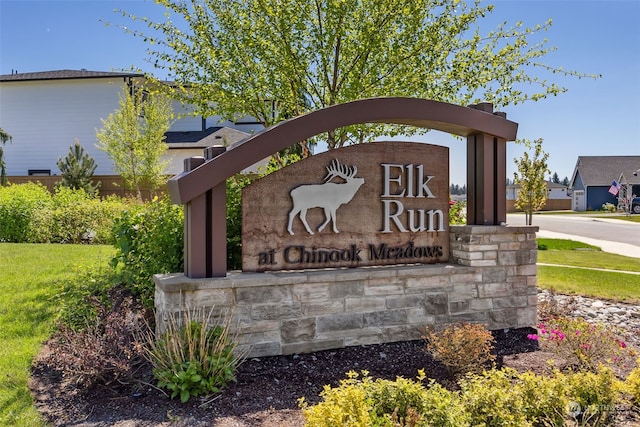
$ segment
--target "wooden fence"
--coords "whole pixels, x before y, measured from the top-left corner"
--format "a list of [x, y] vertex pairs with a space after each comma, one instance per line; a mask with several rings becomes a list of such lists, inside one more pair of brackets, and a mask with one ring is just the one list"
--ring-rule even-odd
[[[114, 195], [122, 197], [136, 197], [135, 191], [125, 189], [124, 180], [119, 176], [94, 176], [92, 181], [100, 183], [99, 194], [100, 197], [105, 197], [110, 195]], [[47, 188], [50, 192], [54, 191], [56, 185], [63, 179], [60, 175], [54, 176], [8, 176], [7, 181], [12, 184], [21, 184], [29, 182], [39, 182]], [[148, 201], [152, 196], [150, 190], [144, 187], [141, 191], [143, 199]], [[160, 194], [166, 192], [166, 186], [164, 186], [155, 193]]]
[[[569, 210], [572, 208], [571, 199], [547, 199], [545, 205], [542, 209], [542, 211]], [[507, 212], [517, 212], [521, 210], [515, 208], [515, 200], [507, 200]]]

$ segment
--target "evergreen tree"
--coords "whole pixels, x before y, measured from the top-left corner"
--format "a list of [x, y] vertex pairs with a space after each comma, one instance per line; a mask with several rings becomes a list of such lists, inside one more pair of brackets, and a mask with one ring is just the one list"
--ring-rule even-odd
[[[514, 184], [521, 186], [515, 203], [515, 207], [525, 212], [526, 216], [526, 225], [532, 225], [532, 213], [538, 211], [545, 205], [547, 196], [547, 189], [544, 177], [549, 171], [547, 167], [548, 154], [542, 150], [542, 139], [538, 139], [534, 141], [534, 153], [532, 157], [525, 151], [522, 157], [513, 159], [519, 172], [514, 173]], [[532, 148], [530, 141], [525, 140], [517, 142], [524, 143], [528, 149]]]
[[3, 155], [4, 154], [2, 146], [8, 142], [11, 142], [12, 137], [1, 128], [0, 129], [0, 185], [5, 186], [7, 181], [6, 176], [6, 166]]
[[553, 183], [558, 184], [560, 183], [560, 180], [558, 175], [557, 172], [554, 172], [554, 173], [551, 180]]
[[66, 158], [58, 158], [57, 165], [61, 172], [62, 180], [61, 185], [74, 189], [82, 189], [88, 194], [93, 196], [97, 194], [100, 184], [93, 182], [92, 178], [97, 166], [94, 160], [84, 150], [76, 138], [74, 144], [70, 147]]
[[569, 181], [568, 177], [565, 176], [561, 183], [565, 186], [569, 186], [570, 181]]

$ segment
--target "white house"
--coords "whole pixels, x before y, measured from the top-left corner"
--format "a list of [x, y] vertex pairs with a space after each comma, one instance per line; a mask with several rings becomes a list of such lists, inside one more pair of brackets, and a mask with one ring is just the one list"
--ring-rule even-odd
[[[555, 183], [551, 181], [544, 181], [547, 189], [547, 199], [543, 210], [567, 210], [571, 208], [571, 198], [568, 187], [564, 185]], [[506, 186], [507, 209], [510, 212], [515, 211], [515, 200], [517, 200], [518, 194], [522, 186], [518, 185], [510, 184]]]
[[[104, 126], [102, 121], [119, 108], [119, 95], [142, 85], [144, 78], [142, 74], [119, 72], [101, 72], [82, 70], [61, 70], [40, 72], [0, 75], [0, 128], [12, 136], [12, 142], [3, 147], [8, 176], [55, 175], [61, 173], [56, 165], [58, 158], [65, 156], [76, 138], [97, 164], [95, 175], [116, 175], [112, 163], [105, 153], [97, 148], [96, 131]], [[182, 159], [196, 155], [202, 155], [202, 148], [211, 142], [233, 144], [262, 129], [262, 125], [251, 120], [239, 122], [221, 121], [220, 117], [197, 117], [189, 116], [175, 121], [167, 135], [171, 162], [166, 172], [172, 174], [182, 172]], [[176, 102], [173, 109], [176, 114], [184, 113], [184, 109]], [[200, 135], [200, 140], [193, 140]]]

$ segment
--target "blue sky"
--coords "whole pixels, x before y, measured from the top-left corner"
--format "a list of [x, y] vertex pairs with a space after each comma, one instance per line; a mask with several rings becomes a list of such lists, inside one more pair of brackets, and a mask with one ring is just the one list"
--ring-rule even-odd
[[[640, 9], [640, 0], [498, 0], [482, 4], [495, 4], [495, 11], [481, 23], [485, 33], [503, 21], [514, 24], [521, 19], [526, 26], [544, 23], [550, 17], [554, 24], [544, 35], [557, 50], [543, 61], [550, 65], [592, 74], [602, 74], [602, 78], [595, 80], [553, 76], [555, 82], [568, 88], [569, 92], [546, 100], [505, 108], [508, 119], [519, 123], [518, 137], [531, 140], [544, 138], [543, 149], [550, 154], [549, 163], [551, 171], [570, 178], [579, 155], [640, 155]], [[122, 70], [137, 67], [153, 72], [153, 67], [145, 62], [146, 43], [114, 27], [106, 27], [103, 21], [126, 25], [129, 21], [115, 13], [113, 9], [123, 9], [139, 16], [160, 17], [164, 9], [150, 1], [64, 0], [35, 1], [27, 0], [0, 0], [0, 74], [9, 74], [14, 70], [25, 72], [84, 68], [96, 71]], [[465, 183], [466, 144], [449, 136], [433, 133], [419, 138], [423, 141], [447, 145], [451, 148], [451, 181], [461, 185]], [[523, 147], [509, 142], [508, 160], [521, 156]], [[510, 160], [507, 173], [512, 176], [514, 168]]]

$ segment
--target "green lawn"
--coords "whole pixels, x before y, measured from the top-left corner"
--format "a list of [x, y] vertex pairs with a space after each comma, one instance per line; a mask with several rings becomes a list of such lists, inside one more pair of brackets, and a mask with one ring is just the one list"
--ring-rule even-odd
[[640, 302], [640, 275], [597, 271], [592, 268], [640, 272], [640, 258], [633, 258], [602, 252], [597, 248], [583, 243], [561, 239], [538, 239], [538, 247], [546, 247], [546, 250], [538, 250], [538, 262], [588, 268], [584, 269], [549, 266], [538, 266], [538, 285], [542, 288], [553, 289], [560, 293], [571, 294], [577, 294], [607, 299], [631, 302]]
[[0, 243], [0, 343], [0, 425], [25, 426], [33, 426], [44, 425], [32, 403], [31, 395], [26, 385], [29, 377], [31, 361], [52, 330], [57, 309], [54, 297], [65, 281], [74, 277], [80, 267], [105, 268], [115, 251], [111, 246], [28, 244], [16, 244]]
[[[78, 277], [80, 271], [105, 269], [115, 250], [111, 246], [23, 244], [12, 244], [0, 243], [0, 339], [2, 343], [0, 350], [0, 426], [45, 426], [33, 404], [27, 385], [31, 362], [51, 332], [58, 309], [56, 295], [68, 281]], [[559, 292], [587, 295], [610, 299], [640, 302], [640, 275], [540, 266], [538, 270], [538, 285], [544, 288], [552, 288]], [[538, 251], [539, 262], [568, 264], [573, 266], [613, 268], [640, 272], [640, 260], [604, 253], [581, 243], [554, 239], [539, 239], [537, 243], [546, 245], [547, 249]]]

